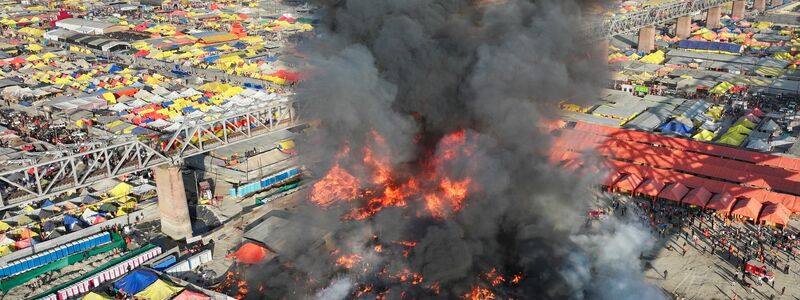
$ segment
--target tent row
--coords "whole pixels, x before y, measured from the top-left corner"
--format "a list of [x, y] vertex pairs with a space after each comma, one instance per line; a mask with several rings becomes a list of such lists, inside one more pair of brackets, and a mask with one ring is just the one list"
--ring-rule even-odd
[[675, 202], [676, 203], [704, 209], [712, 209], [724, 214], [744, 217], [756, 222], [763, 222], [770, 225], [787, 225], [792, 212], [781, 203], [766, 202], [762, 203], [756, 200], [745, 197], [735, 198], [726, 192], [715, 194], [704, 187], [690, 188], [680, 182], [670, 183], [665, 183], [655, 178], [644, 178], [634, 173], [622, 173], [616, 172], [609, 176], [603, 184], [614, 191], [630, 194], [634, 196], [643, 196], [649, 198]]
[[111, 281], [118, 278], [124, 278], [123, 276], [146, 262], [148, 262], [162, 253], [161, 247], [155, 247], [135, 256], [96, 273], [93, 275], [58, 290], [53, 293], [40, 298], [50, 300], [60, 300], [73, 299], [90, 292], [94, 288], [99, 286], [106, 281]]
[[10, 277], [27, 271], [36, 268], [40, 267], [70, 255], [83, 252], [111, 242], [111, 236], [108, 232], [100, 233], [72, 242], [61, 245], [49, 250], [9, 263], [7, 266], [0, 268], [0, 278]]

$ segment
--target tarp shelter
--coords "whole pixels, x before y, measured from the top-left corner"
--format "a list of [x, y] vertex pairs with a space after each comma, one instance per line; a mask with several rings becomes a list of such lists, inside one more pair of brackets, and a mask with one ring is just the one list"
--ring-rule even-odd
[[635, 174], [627, 174], [614, 184], [614, 188], [621, 192], [626, 192], [630, 193], [634, 191], [642, 181], [643, 179], [639, 176]]
[[746, 146], [746, 148], [759, 151], [769, 151], [770, 147], [770, 145], [765, 141], [761, 139], [751, 139]]
[[246, 264], [255, 264], [260, 262], [264, 260], [269, 254], [269, 250], [262, 246], [252, 242], [248, 242], [243, 245], [236, 251], [226, 256], [226, 258], [231, 258], [235, 259], [240, 262]]
[[765, 123], [763, 124], [759, 130], [761, 131], [768, 132], [772, 132], [776, 131], [780, 129], [780, 127], [774, 120], [770, 119]]
[[693, 139], [701, 141], [709, 141], [713, 140], [716, 135], [711, 131], [704, 129], [703, 129], [692, 137]]
[[153, 272], [140, 269], [136, 269], [113, 284], [113, 287], [126, 293], [131, 295], [136, 294], [144, 290], [149, 286], [158, 280], [158, 276]]
[[741, 197], [743, 198], [738, 198], [736, 203], [730, 213], [733, 215], [743, 216], [755, 220], [758, 218], [760, 211], [763, 205], [757, 201], [747, 198]]
[[712, 195], [708, 190], [702, 187], [700, 187], [691, 190], [684, 198], [683, 201], [684, 204], [692, 205], [700, 207], [705, 207]]
[[135, 294], [137, 299], [150, 300], [165, 300], [170, 299], [174, 295], [178, 293], [184, 289], [181, 287], [173, 286], [167, 283], [160, 279], [156, 280], [156, 281], [140, 292]]
[[759, 218], [759, 222], [764, 222], [768, 224], [779, 224], [784, 225], [788, 224], [791, 212], [786, 206], [781, 203], [773, 203], [767, 202], [764, 207]]
[[742, 49], [742, 45], [730, 43], [715, 42], [694, 40], [683, 40], [678, 43], [678, 48], [690, 50], [695, 51], [715, 53], [736, 55], [741, 53]]
[[666, 123], [660, 127], [661, 132], [670, 134], [674, 134], [684, 136], [690, 135], [692, 128], [681, 122], [673, 120]]
[[680, 183], [673, 183], [668, 186], [659, 194], [659, 198], [674, 201], [680, 203], [681, 200], [689, 191], [688, 187]]
[[189, 290], [185, 290], [179, 294], [171, 300], [208, 300], [212, 298], [204, 294], [195, 292]]
[[115, 300], [115, 298], [111, 297], [101, 293], [101, 294], [96, 293], [94, 292], [90, 292], [90, 293], [83, 297], [82, 300]]
[[31, 223], [35, 221], [29, 217], [25, 215], [19, 216], [16, 220], [17, 225], [26, 225]]

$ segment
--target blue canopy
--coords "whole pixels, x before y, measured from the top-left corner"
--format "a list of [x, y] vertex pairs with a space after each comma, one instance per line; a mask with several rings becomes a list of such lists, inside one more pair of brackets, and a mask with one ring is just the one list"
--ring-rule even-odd
[[236, 43], [232, 46], [236, 48], [243, 49], [247, 47], [247, 45], [246, 44], [240, 41]]
[[154, 263], [153, 268], [157, 270], [162, 271], [168, 268], [173, 265], [177, 262], [177, 260], [175, 256], [170, 256], [161, 261]]
[[136, 269], [113, 284], [113, 287], [126, 293], [132, 295], [138, 293], [146, 288], [157, 280], [158, 276], [152, 272], [139, 269]]
[[671, 120], [673, 121], [668, 122], [660, 127], [660, 130], [665, 133], [670, 133], [685, 136], [691, 134], [692, 128], [682, 123], [675, 120]]
[[122, 69], [116, 65], [112, 65], [107, 72], [113, 74], [123, 70]]
[[211, 63], [215, 61], [220, 59], [221, 57], [218, 55], [212, 55], [214, 56], [209, 56], [204, 59], [205, 62], [207, 63]]
[[210, 52], [216, 52], [220, 51], [216, 48], [212, 46], [208, 47], [207, 48], [206, 46], [205, 51]]
[[76, 218], [72, 216], [67, 214], [68, 215], [64, 215], [63, 220], [64, 225], [69, 229], [75, 224], [79, 222], [80, 221]]
[[725, 52], [730, 53], [741, 53], [742, 45], [730, 43], [715, 42], [701, 41], [683, 40], [678, 43], [678, 47], [680, 48], [696, 50], [713, 51]]
[[49, 200], [45, 200], [45, 202], [40, 206], [43, 207], [48, 207], [54, 205], [54, 203], [53, 202]]

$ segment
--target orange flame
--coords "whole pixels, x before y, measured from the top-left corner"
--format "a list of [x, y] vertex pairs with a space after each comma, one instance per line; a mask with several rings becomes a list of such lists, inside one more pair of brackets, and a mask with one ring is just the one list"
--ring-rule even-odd
[[465, 294], [464, 297], [465, 299], [474, 300], [491, 300], [496, 299], [494, 293], [492, 292], [488, 289], [477, 286], [475, 286], [470, 292]]
[[[312, 186], [310, 200], [318, 206], [326, 208], [340, 201], [363, 199], [363, 204], [344, 215], [343, 219], [360, 220], [369, 218], [387, 207], [407, 207], [409, 199], [417, 199], [425, 201], [424, 206], [430, 215], [436, 218], [442, 218], [461, 210], [463, 202], [474, 182], [468, 177], [455, 179], [441, 173], [442, 164], [460, 157], [469, 157], [474, 151], [474, 145], [468, 144], [466, 130], [461, 130], [445, 136], [440, 140], [437, 156], [422, 165], [424, 167], [423, 176], [396, 176], [390, 161], [391, 153], [383, 137], [374, 131], [370, 132], [371, 143], [363, 148], [361, 160], [370, 178], [362, 180], [358, 179], [341, 166], [341, 159], [350, 154], [349, 148], [345, 147], [336, 157], [337, 161], [324, 177]], [[397, 178], [409, 178], [401, 180]]]
[[520, 273], [521, 274], [516, 274], [512, 276], [512, 280], [511, 281], [512, 285], [518, 285], [522, 278], [522, 274]]
[[355, 199], [358, 195], [359, 183], [357, 179], [345, 170], [337, 163], [331, 169], [324, 177], [313, 185], [310, 200], [321, 207], [328, 207], [338, 200], [346, 200]]
[[489, 281], [492, 286], [497, 286], [505, 282], [507, 280], [502, 275], [497, 272], [496, 268], [492, 268], [490, 271], [485, 274], [486, 277]]
[[338, 266], [344, 267], [346, 269], [350, 269], [361, 260], [360, 256], [356, 254], [352, 254], [350, 255], [346, 255], [342, 256], [337, 259], [335, 264]]

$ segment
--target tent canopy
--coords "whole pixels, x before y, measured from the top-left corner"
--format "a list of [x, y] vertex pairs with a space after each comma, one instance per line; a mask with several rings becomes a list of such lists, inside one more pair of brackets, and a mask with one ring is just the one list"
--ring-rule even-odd
[[664, 184], [652, 178], [650, 178], [643, 180], [645, 181], [638, 186], [635, 193], [643, 194], [652, 197], [658, 196], [659, 192], [664, 188]]
[[211, 299], [210, 297], [204, 294], [195, 292], [189, 290], [185, 290], [179, 294], [171, 300], [207, 300]]
[[771, 223], [784, 225], [788, 224], [791, 212], [786, 206], [781, 203], [771, 203], [767, 202], [761, 213], [759, 220], [764, 221]]
[[263, 246], [257, 244], [252, 242], [248, 242], [243, 245], [235, 252], [228, 255], [227, 258], [231, 258], [235, 259], [240, 262], [246, 264], [255, 264], [260, 262], [264, 260], [271, 252]]
[[113, 300], [116, 298], [111, 297], [101, 293], [102, 294], [94, 293], [96, 292], [91, 292], [82, 298], [82, 300]]
[[158, 280], [158, 276], [154, 273], [146, 270], [136, 269], [121, 279], [114, 283], [114, 288], [121, 290], [129, 294], [136, 294], [144, 290], [149, 286]]
[[643, 180], [641, 177], [635, 174], [627, 174], [613, 185], [613, 186], [621, 191], [632, 192], [636, 189]]
[[135, 294], [137, 299], [154, 300], [166, 300], [179, 292], [184, 289], [181, 287], [173, 286], [160, 279], [158, 279], [146, 288], [140, 292]]
[[677, 202], [680, 202], [683, 197], [689, 192], [689, 189], [684, 185], [680, 183], [673, 183], [665, 188], [659, 195], [660, 198]]
[[744, 216], [750, 218], [754, 220], [758, 218], [760, 211], [763, 205], [757, 201], [753, 200], [749, 198], [739, 198], [731, 211], [731, 214], [736, 215]]
[[691, 190], [683, 199], [683, 203], [700, 207], [704, 207], [710, 199], [712, 195], [708, 190], [702, 187], [700, 187]]

